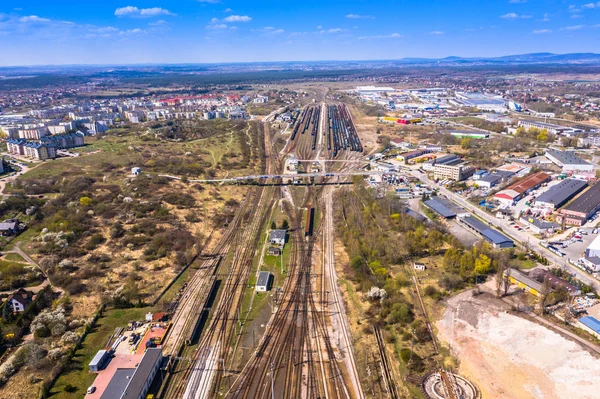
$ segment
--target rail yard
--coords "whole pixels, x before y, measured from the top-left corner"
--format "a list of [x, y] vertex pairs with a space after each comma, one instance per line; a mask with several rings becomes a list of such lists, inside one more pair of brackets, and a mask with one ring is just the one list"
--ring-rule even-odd
[[[248, 195], [213, 252], [205, 259], [186, 288], [174, 316], [171, 330], [164, 343], [165, 353], [169, 358], [168, 375], [163, 384], [159, 398], [207, 398], [222, 395], [232, 398], [305, 397], [362, 398], [363, 394], [352, 355], [352, 343], [343, 320], [343, 305], [337, 291], [335, 272], [333, 268], [333, 249], [330, 242], [333, 226], [330, 206], [326, 208], [323, 189], [318, 186], [303, 188], [301, 207], [294, 207], [286, 201], [283, 206], [290, 222], [289, 239], [292, 250], [286, 278], [281, 284], [271, 317], [248, 362], [235, 366], [233, 349], [243, 330], [241, 307], [268, 216], [282, 187], [250, 186]], [[274, 176], [281, 166], [281, 157], [293, 152], [304, 159], [317, 160], [321, 153], [319, 146], [328, 149], [322, 153], [332, 157], [353, 152], [360, 153], [362, 147], [345, 106], [308, 105], [298, 113], [287, 150], [281, 155], [272, 151], [268, 132], [264, 135], [266, 164], [264, 172]], [[352, 173], [352, 167], [342, 164], [338, 169], [344, 173]], [[332, 321], [335, 317], [337, 344], [332, 337]], [[325, 254], [327, 249], [327, 256], [315, 257], [315, 251]], [[326, 111], [329, 118], [326, 124], [322, 117]]]

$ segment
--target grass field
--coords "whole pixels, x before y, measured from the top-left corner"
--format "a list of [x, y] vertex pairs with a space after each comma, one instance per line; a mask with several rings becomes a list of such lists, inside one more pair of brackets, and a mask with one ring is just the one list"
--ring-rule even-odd
[[20, 255], [16, 253], [9, 253], [4, 256], [4, 260], [9, 261], [24, 263], [27, 263], [25, 259]]
[[[103, 349], [106, 344], [108, 339], [117, 327], [126, 327], [128, 322], [132, 320], [144, 320], [144, 316], [148, 311], [152, 311], [152, 308], [134, 308], [132, 309], [115, 309], [106, 311], [103, 317], [99, 319], [92, 332], [88, 334], [82, 343], [81, 347], [77, 352], [50, 392], [50, 397], [57, 399], [79, 399], [83, 397], [87, 389], [93, 382], [97, 374], [88, 372], [88, 365], [98, 350]], [[70, 393], [64, 390], [69, 384], [71, 386]]]

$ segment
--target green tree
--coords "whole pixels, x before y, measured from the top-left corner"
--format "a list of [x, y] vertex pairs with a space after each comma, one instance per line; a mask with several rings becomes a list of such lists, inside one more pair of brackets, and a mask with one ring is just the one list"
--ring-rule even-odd
[[84, 196], [79, 199], [80, 205], [88, 207], [92, 205], [93, 203], [93, 202], [92, 198], [85, 196]]
[[461, 148], [463, 149], [467, 149], [471, 148], [472, 143], [472, 139], [467, 137], [463, 138], [462, 137], [461, 144]]
[[475, 260], [474, 265], [474, 269], [476, 274], [480, 275], [484, 275], [488, 274], [491, 270], [491, 259], [487, 256], [483, 254], [482, 254]]

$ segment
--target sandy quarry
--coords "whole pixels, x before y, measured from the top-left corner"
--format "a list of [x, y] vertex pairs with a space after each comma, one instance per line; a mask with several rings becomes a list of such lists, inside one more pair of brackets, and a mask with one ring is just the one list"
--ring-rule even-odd
[[530, 398], [534, 399], [567, 398], [590, 399], [600, 398], [600, 361], [579, 345], [540, 325], [506, 312], [508, 305], [498, 300], [491, 294], [485, 294], [475, 297], [468, 291], [450, 299], [443, 317], [437, 324], [440, 339], [450, 344], [454, 353], [460, 360], [459, 373], [474, 382], [481, 390], [484, 398]]

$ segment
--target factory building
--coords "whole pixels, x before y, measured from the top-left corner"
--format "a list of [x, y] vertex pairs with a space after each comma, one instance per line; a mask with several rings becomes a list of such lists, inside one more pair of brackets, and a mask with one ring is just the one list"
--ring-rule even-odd
[[580, 129], [563, 126], [541, 122], [528, 120], [518, 120], [518, 126], [527, 129], [533, 128], [543, 130], [556, 135], [567, 134], [579, 133], [584, 132]]
[[580, 226], [586, 223], [591, 217], [594, 214], [600, 209], [600, 184], [595, 184], [595, 185], [586, 190], [582, 194], [561, 210], [558, 216], [559, 222], [564, 218], [566, 224]]
[[595, 318], [591, 316], [585, 316], [578, 320], [578, 327], [579, 327], [591, 334], [600, 340], [600, 321]]
[[514, 246], [514, 242], [510, 239], [501, 233], [494, 229], [486, 225], [477, 219], [471, 216], [467, 216], [465, 217], [459, 217], [458, 220], [465, 227], [481, 236], [495, 248], [511, 248]]
[[519, 200], [530, 191], [535, 189], [552, 178], [550, 175], [544, 172], [537, 172], [521, 179], [503, 190], [495, 194], [493, 198], [506, 205], [510, 205]]
[[460, 162], [460, 158], [456, 155], [452, 154], [448, 155], [444, 155], [426, 162], [423, 164], [422, 168], [427, 171], [433, 171], [435, 165], [446, 165]]
[[534, 202], [535, 206], [553, 209], [558, 209], [582, 191], [587, 187], [587, 182], [582, 180], [574, 179], [566, 179], [552, 187], [547, 191], [536, 198]]
[[570, 151], [560, 151], [552, 149], [547, 149], [545, 154], [547, 158], [558, 166], [562, 168], [563, 172], [576, 171], [593, 171], [593, 165], [577, 156], [574, 152]]

